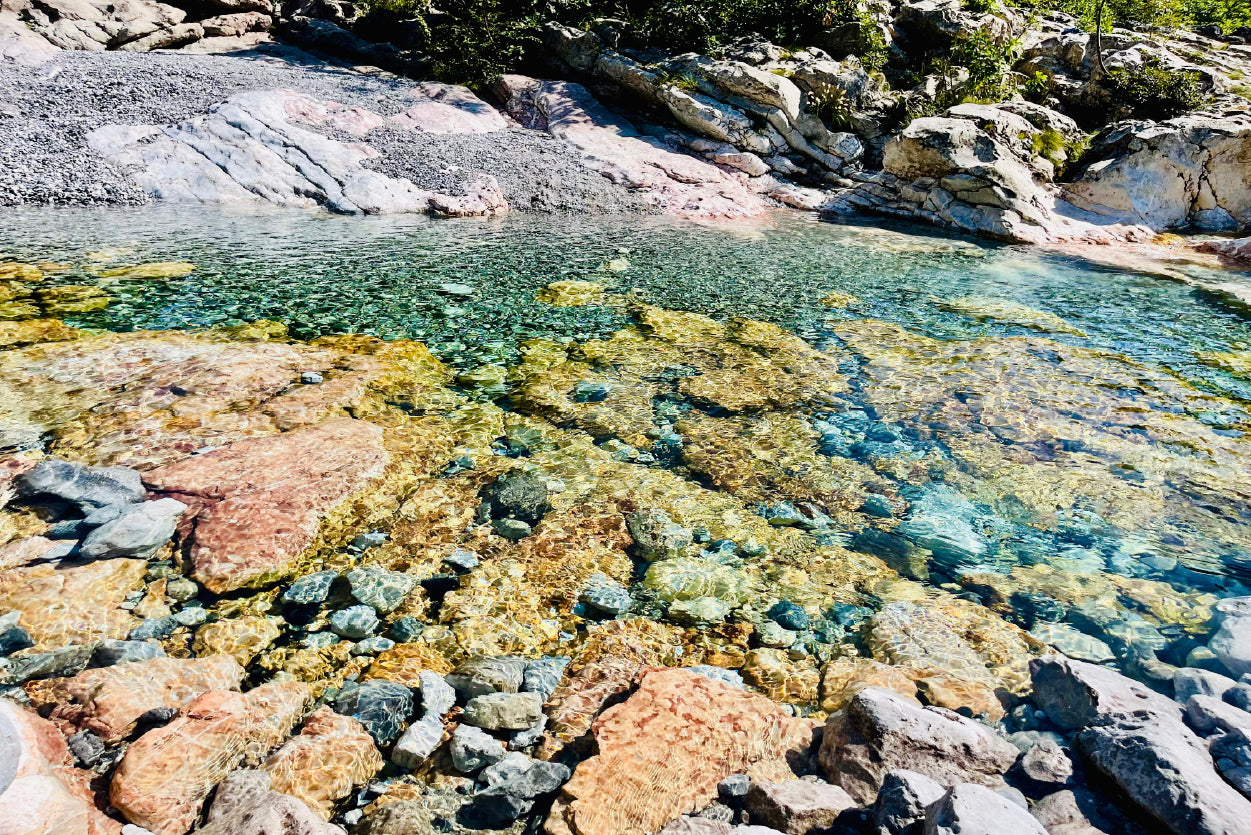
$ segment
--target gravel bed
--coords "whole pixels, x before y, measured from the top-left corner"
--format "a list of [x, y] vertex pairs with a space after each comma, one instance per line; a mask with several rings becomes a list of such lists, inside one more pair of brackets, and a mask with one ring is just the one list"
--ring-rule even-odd
[[[299, 50], [275, 44], [247, 54], [201, 55], [176, 53], [66, 52], [33, 67], [10, 63], [0, 66], [0, 205], [41, 204], [137, 204], [151, 200], [129, 177], [86, 147], [86, 134], [107, 124], [172, 124], [199, 114], [233, 95], [251, 90], [287, 89], [392, 115], [409, 107], [412, 82], [398, 77], [368, 75], [325, 63]], [[368, 140], [381, 154], [374, 167], [390, 175], [407, 177], [424, 190], [455, 192], [469, 172], [485, 171], [497, 176], [512, 206], [521, 211], [641, 211], [642, 203], [633, 193], [588, 170], [565, 144], [545, 134], [519, 130], [481, 136], [435, 136], [392, 127], [373, 132]]]

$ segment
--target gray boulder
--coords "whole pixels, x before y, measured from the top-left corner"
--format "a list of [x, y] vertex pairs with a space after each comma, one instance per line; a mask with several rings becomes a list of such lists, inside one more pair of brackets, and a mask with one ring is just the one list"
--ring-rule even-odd
[[451, 673], [446, 676], [446, 681], [466, 700], [479, 696], [497, 692], [516, 693], [523, 685], [527, 663], [523, 658], [509, 656], [480, 656], [472, 657], [462, 663]]
[[1211, 671], [1189, 667], [1178, 669], [1173, 675], [1174, 699], [1184, 705], [1192, 695], [1212, 696], [1220, 698], [1229, 690], [1237, 685], [1237, 682], [1230, 678]]
[[767, 826], [790, 835], [803, 835], [828, 828], [844, 811], [857, 807], [856, 803], [842, 788], [826, 783], [795, 779], [775, 783], [764, 781], [752, 781], [746, 797], [746, 806], [753, 822]]
[[975, 782], [994, 787], [1004, 787], [1003, 775], [1020, 755], [1016, 747], [993, 733], [987, 726], [943, 708], [921, 707], [883, 688], [870, 687], [858, 692], [844, 710], [831, 716], [826, 726], [818, 759], [830, 782], [842, 787], [860, 804], [872, 803], [888, 772], [901, 769], [914, 771], [944, 784]]
[[980, 785], [962, 784], [950, 789], [927, 810], [924, 835], [1048, 835], [1047, 831], [1026, 809], [1001, 795]]
[[936, 781], [924, 775], [903, 769], [888, 772], [872, 808], [872, 820], [877, 827], [890, 835], [919, 835], [923, 827], [927, 808], [942, 798], [945, 792], [944, 787]]
[[86, 515], [105, 506], [133, 504], [142, 501], [146, 493], [139, 472], [123, 467], [92, 467], [50, 458], [42, 461], [32, 469], [15, 480], [18, 496], [32, 499], [44, 496], [59, 498], [78, 507]]
[[270, 774], [259, 770], [239, 770], [231, 773], [217, 786], [205, 825], [196, 830], [197, 835], [345, 835], [345, 831], [339, 826], [323, 821], [308, 805], [294, 797], [270, 790]]
[[452, 736], [450, 750], [454, 766], [463, 773], [473, 773], [485, 767], [493, 765], [501, 760], [508, 754], [502, 743], [480, 729], [469, 725], [462, 724], [457, 727]]
[[524, 730], [530, 728], [543, 717], [541, 696], [535, 693], [504, 693], [500, 692], [476, 696], [465, 707], [461, 720], [466, 724], [489, 730]]
[[164, 498], [154, 501], [142, 502], [116, 518], [92, 530], [83, 542], [79, 550], [80, 555], [88, 559], [127, 558], [147, 559], [152, 556], [172, 539], [179, 519], [187, 509], [186, 504], [171, 498]]
[[1214, 613], [1217, 623], [1217, 628], [1209, 640], [1208, 647], [1227, 668], [1236, 675], [1241, 676], [1251, 672], [1251, 598], [1228, 598], [1217, 603], [1214, 608]]

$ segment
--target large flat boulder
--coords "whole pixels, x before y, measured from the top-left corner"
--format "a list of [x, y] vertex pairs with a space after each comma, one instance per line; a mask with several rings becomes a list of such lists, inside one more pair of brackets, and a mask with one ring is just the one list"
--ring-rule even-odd
[[592, 725], [599, 753], [580, 763], [551, 810], [544, 829], [550, 835], [614, 835], [626, 832], [656, 832], [685, 813], [697, 811], [717, 797], [717, 783], [728, 775], [746, 772], [756, 779], [778, 782], [796, 778], [788, 760], [807, 756], [816, 723], [791, 716], [775, 703], [739, 688], [680, 668], [644, 672], [637, 691], [623, 703], [605, 711]]
[[62, 567], [49, 564], [32, 565], [0, 571], [0, 612], [19, 611], [19, 622], [35, 642], [35, 649], [49, 649], [71, 644], [86, 644], [102, 639], [125, 639], [138, 621], [130, 612], [120, 607], [130, 592], [141, 589], [147, 566], [143, 560], [118, 559], [99, 561], [78, 566]]
[[291, 681], [267, 683], [245, 694], [216, 689], [199, 697], [166, 726], [149, 731], [130, 747], [114, 773], [110, 787], [110, 802], [130, 821], [158, 835], [182, 835], [193, 826], [211, 789], [241, 764], [257, 765], [269, 750], [284, 740], [302, 713], [311, 693], [307, 684]]
[[1020, 752], [1011, 744], [993, 733], [989, 727], [943, 708], [922, 707], [889, 690], [871, 686], [859, 692], [844, 710], [828, 719], [820, 751], [820, 762], [829, 781], [845, 789], [858, 803], [872, 804], [889, 771], [910, 770], [947, 785], [972, 782], [993, 787], [1004, 786], [1003, 774], [1014, 764]]
[[144, 478], [154, 491], [174, 496], [192, 507], [183, 526], [196, 579], [215, 594], [268, 583], [291, 574], [321, 534], [328, 534], [344, 522], [335, 513], [379, 480], [390, 459], [383, 447], [381, 428], [353, 419], [335, 419], [315, 427], [245, 441], [148, 472]]

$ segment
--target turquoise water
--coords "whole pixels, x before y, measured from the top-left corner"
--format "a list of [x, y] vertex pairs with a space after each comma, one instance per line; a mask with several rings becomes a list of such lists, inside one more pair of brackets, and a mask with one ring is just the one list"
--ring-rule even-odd
[[[971, 474], [968, 500], [947, 488], [900, 485], [914, 507], [910, 539], [934, 552], [931, 582], [952, 581], [971, 568], [998, 570], [1041, 562], [1167, 580], [1180, 588], [1243, 594], [1242, 578], [1251, 573], [1251, 521], [1236, 487], [1251, 470], [1251, 446], [1245, 443], [1251, 383], [1237, 367], [1211, 357], [1251, 350], [1251, 315], [1230, 297], [1194, 285], [1251, 281], [1251, 275], [1173, 264], [1166, 268], [1190, 282], [1102, 266], [1067, 255], [951, 238], [921, 228], [836, 225], [787, 214], [755, 227], [708, 227], [658, 218], [514, 218], [448, 221], [420, 217], [352, 218], [291, 211], [144, 208], [130, 209], [47, 209], [0, 214], [0, 256], [83, 265], [88, 252], [122, 248], [110, 264], [186, 259], [197, 266], [189, 279], [110, 283], [114, 303], [107, 310], [68, 319], [72, 324], [116, 330], [194, 328], [274, 318], [300, 338], [347, 332], [419, 339], [457, 368], [517, 361], [516, 343], [537, 336], [579, 342], [609, 335], [629, 323], [622, 305], [557, 308], [536, 301], [536, 292], [554, 280], [588, 279], [662, 307], [713, 316], [761, 319], [792, 330], [822, 350], [838, 353], [851, 388], [839, 401], [803, 409], [826, 455], [857, 458], [885, 471], [901, 459], [950, 459]], [[1004, 486], [970, 463], [960, 432], [1030, 456], [1031, 465], [1069, 473], [1078, 497], [1052, 519], [1004, 494]], [[897, 375], [857, 323], [879, 319], [967, 351], [912, 346]], [[1122, 485], [1144, 485], [1164, 496], [1159, 512], [1101, 502], [1098, 491], [1082, 495], [1085, 467]], [[1186, 417], [1197, 442], [1158, 431], [1172, 416]], [[987, 406], [1006, 391], [1021, 398], [1025, 431], [1011, 427], [1018, 405]], [[893, 408], [883, 394], [897, 383], [917, 410]], [[64, 284], [99, 283], [78, 266], [53, 278]], [[1205, 468], [1218, 487], [1179, 476], [1189, 467]], [[890, 554], [893, 546], [861, 538], [852, 547]], [[1016, 305], [989, 317], [976, 311], [988, 302]], [[831, 292], [854, 296], [837, 307], [822, 302]], [[1141, 405], [1142, 426], [1124, 417]]]

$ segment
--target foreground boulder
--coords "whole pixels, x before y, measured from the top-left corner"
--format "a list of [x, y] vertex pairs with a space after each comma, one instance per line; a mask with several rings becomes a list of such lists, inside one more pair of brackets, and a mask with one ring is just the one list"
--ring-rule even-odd
[[1055, 724], [1067, 729], [1081, 729], [1076, 738], [1077, 747], [1092, 767], [1116, 783], [1128, 798], [1161, 823], [1169, 832], [1208, 835], [1232, 835], [1246, 831], [1247, 821], [1251, 820], [1251, 802], [1227, 783], [1217, 771], [1206, 743], [1192, 732], [1182, 720], [1180, 705], [1113, 671], [1053, 655], [1031, 663], [1037, 702]]
[[103, 639], [124, 639], [139, 622], [133, 615], [120, 607], [128, 594], [142, 588], [147, 565], [144, 561], [131, 559], [100, 560], [80, 566], [64, 567], [47, 564], [32, 565], [0, 571], [0, 611], [18, 611], [20, 624], [35, 642], [36, 649], [48, 649], [71, 644], [86, 644]]
[[362, 421], [338, 418], [318, 426], [274, 436], [246, 440], [148, 472], [144, 477], [152, 489], [174, 496], [190, 506], [189, 554], [194, 566], [193, 577], [211, 591], [219, 593], [272, 582], [292, 573], [320, 534], [332, 528], [353, 497], [358, 496], [382, 475], [390, 457], [382, 445], [382, 429]]
[[269, 775], [264, 771], [240, 770], [232, 773], [217, 786], [205, 825], [196, 830], [197, 835], [345, 835], [342, 828], [322, 821], [306, 806], [294, 797], [270, 790]]
[[241, 764], [258, 764], [269, 750], [286, 738], [299, 717], [310, 694], [308, 686], [297, 682], [276, 682], [260, 686], [246, 695], [222, 690], [211, 691], [196, 699], [175, 719], [163, 727], [149, 731], [130, 747], [114, 774], [110, 789], [110, 801], [126, 818], [158, 835], [181, 835], [191, 829], [211, 789]]
[[1002, 795], [976, 784], [962, 784], [949, 789], [941, 799], [928, 808], [926, 818], [925, 835], [1027, 835], [1047, 835], [1046, 829], [1025, 809]]
[[268, 758], [263, 768], [270, 776], [275, 791], [298, 798], [326, 820], [330, 820], [335, 802], [347, 796], [353, 788], [364, 783], [383, 767], [383, 761], [371, 737], [355, 719], [335, 713], [330, 707], [322, 707], [307, 716], [300, 732]]
[[624, 832], [656, 832], [685, 813], [697, 811], [717, 797], [717, 783], [729, 775], [746, 772], [756, 780], [783, 781], [796, 778], [788, 761], [807, 757], [816, 723], [787, 715], [777, 704], [739, 688], [679, 668], [644, 672], [637, 691], [625, 702], [605, 711], [592, 726], [599, 753], [578, 765], [571, 780], [563, 788], [544, 826], [548, 835], [613, 835]]
[[182, 708], [204, 693], [213, 690], [237, 690], [245, 672], [230, 656], [217, 655], [198, 659], [155, 658], [85, 671], [64, 682], [62, 689], [67, 698], [54, 712], [53, 717], [92, 731], [110, 744], [120, 741], [133, 729], [136, 721], [150, 710], [161, 708]]
[[92, 805], [88, 773], [72, 768], [72, 760], [63, 737], [54, 724], [5, 700], [0, 699], [0, 831], [8, 835], [118, 835], [120, 825], [106, 817]]
[[858, 693], [843, 711], [832, 716], [827, 723], [820, 751], [820, 762], [830, 782], [842, 787], [860, 804], [872, 803], [888, 772], [905, 768], [947, 785], [970, 782], [996, 787], [1005, 785], [1002, 775], [1012, 766], [1021, 752], [980, 723], [941, 708], [921, 707], [891, 691], [871, 686]]

